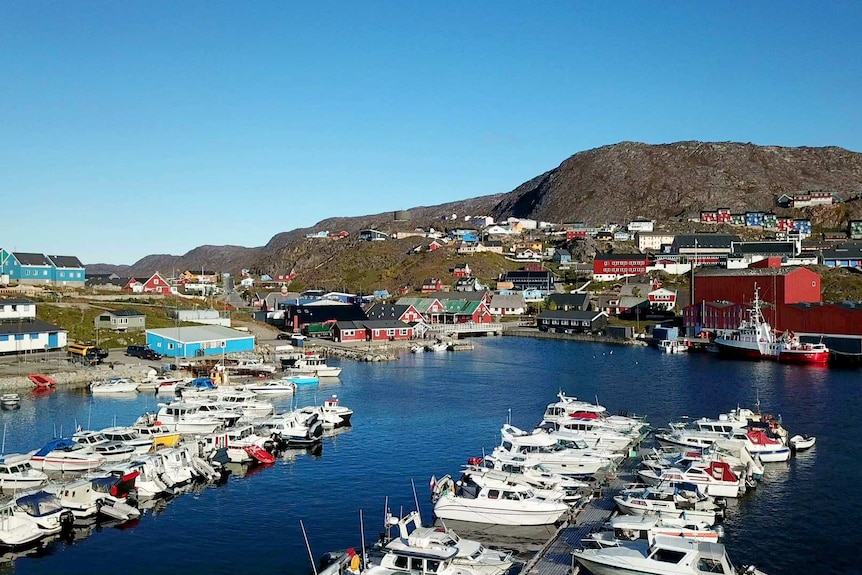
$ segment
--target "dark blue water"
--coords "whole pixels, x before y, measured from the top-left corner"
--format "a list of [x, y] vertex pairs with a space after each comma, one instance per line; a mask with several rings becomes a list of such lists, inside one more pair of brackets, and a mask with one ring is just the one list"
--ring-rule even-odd
[[[856, 445], [862, 431], [859, 370], [833, 370], [722, 360], [711, 355], [668, 356], [651, 349], [514, 338], [477, 339], [474, 352], [405, 355], [400, 361], [382, 364], [345, 363], [340, 384], [298, 392], [298, 404], [312, 403], [335, 393], [355, 411], [353, 428], [324, 442], [322, 455], [290, 454], [270, 468], [180, 497], [126, 529], [96, 528], [73, 543], [54, 542], [37, 556], [16, 559], [16, 573], [100, 574], [105, 573], [309, 573], [310, 565], [300, 526], [303, 520], [314, 555], [357, 544], [362, 510], [368, 540], [381, 530], [385, 497], [394, 512], [414, 508], [411, 481], [415, 483], [423, 513], [429, 520], [428, 478], [458, 471], [467, 458], [494, 447], [510, 409], [513, 424], [523, 427], [533, 426], [560, 389], [584, 399], [597, 399], [613, 412], [623, 409], [646, 414], [656, 427], [680, 416], [714, 416], [738, 405], [753, 407], [758, 396], [765, 411], [781, 415], [789, 432], [817, 435], [817, 447], [785, 464], [770, 464], [761, 486], [731, 509], [726, 524], [726, 542], [736, 563], [755, 563], [769, 574], [858, 573], [854, 554], [862, 505], [855, 492], [862, 474]], [[126, 423], [155, 404], [152, 395], [126, 400], [93, 398], [85, 394], [59, 391], [49, 396], [25, 400], [19, 411], [0, 413], [0, 422], [7, 425], [6, 453], [34, 448], [52, 437], [55, 426], [69, 432], [77, 423], [94, 428]]]

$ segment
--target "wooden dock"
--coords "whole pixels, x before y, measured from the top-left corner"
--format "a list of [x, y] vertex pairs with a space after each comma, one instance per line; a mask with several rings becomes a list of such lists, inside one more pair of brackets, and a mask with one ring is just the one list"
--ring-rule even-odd
[[632, 478], [627, 472], [626, 474], [609, 478], [594, 491], [590, 499], [576, 509], [572, 518], [559, 529], [555, 535], [521, 570], [521, 575], [568, 575], [572, 572], [573, 564], [572, 551], [581, 545], [581, 541], [591, 532], [596, 530], [611, 517], [615, 509], [613, 497], [619, 493]]

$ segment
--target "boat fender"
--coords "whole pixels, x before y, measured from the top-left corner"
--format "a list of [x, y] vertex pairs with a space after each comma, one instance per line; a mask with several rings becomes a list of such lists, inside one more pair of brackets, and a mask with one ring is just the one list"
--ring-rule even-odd
[[156, 426], [160, 426], [163, 424], [158, 420], [154, 420], [156, 421], [153, 421], [152, 425]]

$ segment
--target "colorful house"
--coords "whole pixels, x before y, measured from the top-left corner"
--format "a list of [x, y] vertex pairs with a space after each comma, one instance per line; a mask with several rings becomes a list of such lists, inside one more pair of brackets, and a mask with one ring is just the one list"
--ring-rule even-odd
[[459, 278], [468, 277], [472, 275], [472, 271], [468, 263], [464, 262], [455, 265], [451, 271], [452, 271], [453, 276]]
[[154, 329], [146, 330], [146, 343], [155, 351], [167, 357], [178, 357], [189, 358], [207, 356], [216, 356], [232, 353], [253, 351], [255, 346], [255, 335], [221, 326], [209, 325], [200, 326]]
[[1, 299], [0, 304], [0, 354], [42, 352], [64, 348], [67, 343], [67, 331], [57, 326], [36, 318], [36, 305], [33, 301], [25, 299]]
[[441, 280], [434, 278], [430, 278], [425, 280], [424, 280], [420, 291], [423, 293], [429, 293], [443, 290], [443, 284]]

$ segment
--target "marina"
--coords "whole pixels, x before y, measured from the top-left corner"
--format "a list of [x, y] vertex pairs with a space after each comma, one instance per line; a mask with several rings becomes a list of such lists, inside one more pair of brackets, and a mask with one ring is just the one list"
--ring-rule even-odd
[[[73, 544], [56, 541], [14, 563], [19, 573], [111, 572], [111, 560], [122, 560], [146, 570], [206, 569], [210, 573], [235, 573], [238, 559], [227, 549], [211, 546], [205, 556], [189, 556], [184, 550], [196, 545], [197, 525], [206, 520], [209, 535], [256, 552], [243, 559], [243, 567], [263, 573], [308, 573], [310, 564], [298, 521], [303, 519], [315, 558], [329, 550], [355, 547], [360, 536], [359, 512], [364, 510], [366, 534], [382, 530], [381, 510], [387, 498], [394, 514], [415, 508], [411, 482], [415, 482], [424, 525], [433, 523], [428, 491], [421, 488], [434, 473], [457, 470], [471, 457], [500, 443], [500, 428], [509, 419], [520, 428], [532, 430], [558, 392], [604, 403], [612, 412], [637, 406], [654, 426], [662, 428], [682, 415], [714, 417], [738, 404], [753, 405], [757, 397], [769, 411], [780, 413], [790, 433], [817, 436], [816, 445], [785, 462], [768, 464], [759, 488], [727, 506], [724, 541], [737, 564], [756, 564], [767, 573], [847, 572], [851, 563], [843, 563], [849, 543], [839, 535], [856, 511], [857, 503], [824, 497], [824, 492], [849, 491], [851, 476], [837, 476], [829, 471], [849, 461], [851, 436], [860, 431], [852, 415], [859, 406], [854, 372], [765, 363], [733, 362], [704, 353], [678, 359], [644, 348], [513, 338], [476, 340], [474, 352], [466, 354], [404, 354], [399, 361], [382, 364], [343, 362], [341, 379], [308, 388], [298, 387], [294, 395], [274, 396], [277, 410], [296, 405], [317, 405], [333, 394], [356, 411], [352, 427], [323, 438], [321, 453], [290, 449], [271, 466], [236, 470], [224, 484], [193, 488], [192, 493], [157, 504], [124, 529], [100, 528], [89, 536], [79, 533]], [[93, 429], [134, 420], [141, 412], [154, 410], [158, 398], [143, 393], [130, 397], [93, 396], [85, 389], [34, 397], [24, 393], [20, 410], [0, 413], [8, 429], [6, 453], [34, 448], [31, 438], [51, 439], [54, 421], [72, 430], [76, 420]], [[593, 499], [536, 559], [555, 563], [562, 574], [572, 567], [571, 552], [586, 525], [602, 523], [610, 512], [607, 497]], [[281, 532], [283, 543], [276, 549], [257, 538], [259, 532]], [[851, 427], [839, 434], [831, 423], [839, 416]], [[826, 568], [817, 560], [826, 553], [835, 559]], [[553, 531], [529, 548], [543, 548]], [[815, 533], [835, 535], [820, 544]], [[538, 367], [530, 358], [550, 358]], [[547, 572], [543, 564], [529, 572]]]

